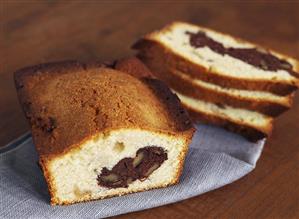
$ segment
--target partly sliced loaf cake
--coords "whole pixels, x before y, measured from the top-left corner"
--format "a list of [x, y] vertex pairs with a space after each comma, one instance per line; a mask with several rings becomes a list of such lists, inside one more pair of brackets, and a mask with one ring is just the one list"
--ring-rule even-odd
[[66, 204], [103, 198], [168, 186], [177, 183], [182, 170], [185, 156], [194, 130], [186, 112], [180, 105], [179, 99], [161, 81], [142, 76], [144, 72], [140, 72], [139, 78], [135, 77], [139, 70], [135, 68], [126, 68], [124, 63], [120, 66], [114, 63], [110, 66], [118, 66], [118, 69], [133, 69], [131, 75], [99, 64], [88, 65], [72, 61], [70, 62], [52, 63], [25, 68], [15, 73], [15, 80], [18, 96], [25, 114], [31, 125], [33, 140], [40, 158], [40, 162], [49, 190], [51, 198], [51, 204]]
[[252, 90], [258, 90], [267, 91], [281, 95], [286, 95], [297, 89], [299, 85], [299, 63], [297, 60], [251, 43], [209, 29], [186, 23], [178, 22], [174, 22], [161, 30], [148, 34], [132, 47], [139, 50], [139, 55], [143, 60], [153, 57], [164, 60], [164, 65], [190, 75], [195, 78], [225, 87]]
[[189, 112], [195, 121], [198, 121], [212, 124], [217, 125], [234, 132], [242, 135], [246, 138], [251, 141], [256, 141], [266, 137], [270, 135], [272, 130], [273, 124], [273, 118], [267, 116], [260, 113], [244, 109], [236, 108], [226, 105], [221, 105], [212, 103], [186, 96], [178, 92], [176, 92], [181, 101], [184, 106]]

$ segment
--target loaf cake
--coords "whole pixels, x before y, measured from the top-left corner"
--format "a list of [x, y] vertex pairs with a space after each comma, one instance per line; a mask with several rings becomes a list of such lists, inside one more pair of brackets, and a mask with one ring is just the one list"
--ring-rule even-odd
[[44, 64], [22, 69], [15, 73], [15, 83], [19, 99], [26, 117], [30, 123], [33, 140], [39, 156], [39, 162], [48, 186], [52, 205], [69, 204], [84, 201], [99, 199], [168, 186], [178, 182], [183, 166], [185, 156], [194, 131], [188, 115], [181, 106], [179, 100], [164, 83], [150, 76], [150, 72], [135, 59], [107, 64], [88, 64], [72, 61]]
[[175, 22], [159, 30], [146, 35], [134, 44], [133, 48], [137, 50], [137, 55], [151, 70], [158, 78], [166, 82], [179, 97], [182, 103], [188, 110], [195, 121], [215, 124], [241, 134], [252, 142], [268, 136], [272, 130], [274, 118], [287, 110], [291, 107], [294, 94], [299, 85], [299, 62], [292, 58], [262, 47], [237, 38], [202, 27], [182, 22]]

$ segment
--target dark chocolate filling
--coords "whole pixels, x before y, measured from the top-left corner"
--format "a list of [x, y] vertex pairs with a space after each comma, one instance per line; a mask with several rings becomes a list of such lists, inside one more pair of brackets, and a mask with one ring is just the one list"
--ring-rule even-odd
[[233, 48], [229, 47], [227, 48], [223, 46], [223, 44], [218, 42], [207, 36], [204, 32], [200, 31], [196, 33], [188, 32], [187, 30], [186, 34], [190, 35], [190, 45], [196, 48], [204, 47], [206, 46], [215, 52], [222, 55], [228, 55], [235, 58], [261, 69], [271, 71], [284, 70], [288, 71], [290, 74], [297, 77], [296, 73], [293, 70], [293, 66], [288, 62], [286, 60], [280, 59], [272, 55], [272, 54], [261, 51], [256, 48]]
[[137, 150], [135, 158], [124, 158], [117, 163], [111, 170], [105, 167], [102, 169], [101, 174], [97, 176], [98, 185], [110, 188], [128, 187], [129, 184], [138, 179], [142, 181], [149, 177], [152, 172], [160, 167], [164, 161], [168, 159], [167, 154], [162, 147], [152, 146], [148, 146]]

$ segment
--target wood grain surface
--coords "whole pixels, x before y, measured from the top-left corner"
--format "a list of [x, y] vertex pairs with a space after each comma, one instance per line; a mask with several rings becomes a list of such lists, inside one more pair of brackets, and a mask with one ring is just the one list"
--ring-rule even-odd
[[[6, 144], [29, 129], [18, 104], [12, 78], [13, 72], [22, 67], [43, 62], [67, 59], [90, 60], [106, 60], [118, 58], [134, 54], [129, 46], [141, 35], [160, 27], [174, 20], [181, 20], [196, 23], [239, 36], [275, 49], [299, 59], [299, 1], [268, 1], [234, 2], [158, 1], [151, 2], [105, 1], [22, 1], [0, 0], [0, 122], [0, 145]], [[135, 213], [119, 216], [119, 218], [299, 218], [299, 95], [297, 95], [292, 109], [277, 119], [272, 137], [269, 139], [255, 170], [237, 182], [197, 197], [177, 203]]]

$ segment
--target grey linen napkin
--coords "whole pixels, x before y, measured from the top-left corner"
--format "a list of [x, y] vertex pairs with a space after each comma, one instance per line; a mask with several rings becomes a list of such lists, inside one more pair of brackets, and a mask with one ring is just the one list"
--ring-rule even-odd
[[40, 169], [37, 164], [37, 156], [30, 135], [24, 136], [1, 150], [0, 159], [0, 218], [99, 218], [117, 215], [155, 207], [180, 201], [215, 189], [233, 182], [247, 174], [255, 168], [255, 165], [260, 156], [265, 140], [262, 140], [256, 143], [251, 143], [239, 136], [216, 127], [205, 125], [197, 125], [197, 131], [193, 139], [185, 164], [183, 173], [179, 184], [167, 188], [159, 189], [102, 200], [76, 204], [68, 206], [50, 206], [47, 188]]

